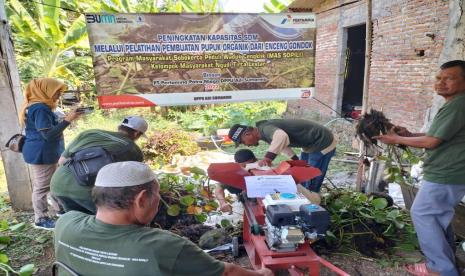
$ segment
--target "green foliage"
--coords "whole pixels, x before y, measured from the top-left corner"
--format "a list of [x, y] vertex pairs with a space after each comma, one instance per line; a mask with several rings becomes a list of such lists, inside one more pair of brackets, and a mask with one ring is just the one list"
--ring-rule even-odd
[[91, 12], [122, 13], [150, 12], [152, 13], [163, 12], [216, 12], [220, 11], [218, 0], [170, 0], [166, 1], [150, 0], [107, 0], [103, 1], [81, 0], [53, 0], [31, 1], [9, 0], [6, 4], [6, 10], [12, 29], [19, 70], [22, 81], [26, 83], [34, 78], [43, 77], [54, 77], [66, 80], [74, 86], [79, 86], [83, 84], [91, 85], [93, 77], [92, 63], [83, 12]]
[[[183, 215], [193, 215], [197, 221], [201, 223], [206, 221], [208, 217], [208, 214], [217, 210], [219, 206], [214, 199], [208, 183], [208, 178], [205, 172], [199, 168], [193, 167], [188, 170], [191, 172], [191, 176], [187, 177], [182, 175], [168, 174], [162, 174], [158, 176], [158, 180], [160, 187], [161, 202], [166, 206], [166, 211], [169, 216], [176, 217]], [[200, 173], [193, 173], [195, 172], [202, 172]]]
[[388, 145], [382, 156], [377, 157], [378, 161], [379, 160], [385, 161], [386, 167], [385, 171], [386, 177], [387, 182], [395, 182], [401, 184], [406, 184], [410, 185], [414, 182], [409, 172], [411, 165], [419, 163], [421, 159], [417, 154], [409, 148], [402, 149], [394, 145]]
[[194, 138], [189, 133], [179, 129], [175, 129], [171, 128], [171, 129], [158, 130], [152, 134], [142, 148], [142, 152], [147, 163], [153, 167], [158, 168], [169, 163], [175, 154], [188, 155], [193, 155], [201, 150], [194, 141], [193, 143]]
[[202, 13], [215, 12], [221, 12], [220, 6], [218, 4], [218, 0], [166, 0], [165, 5], [161, 10], [163, 12], [198, 12]]
[[353, 252], [355, 251], [368, 256], [376, 258], [390, 258], [397, 249], [414, 251], [418, 244], [410, 217], [406, 211], [394, 206], [390, 206], [385, 198], [378, 195], [374, 196], [368, 196], [362, 193], [346, 190], [331, 190], [322, 196], [322, 204], [330, 214], [331, 218], [331, 224], [324, 241], [331, 246], [330, 247]]
[[266, 12], [271, 13], [279, 13], [284, 11], [289, 5], [292, 1], [293, 0], [267, 0], [264, 4], [264, 8]]
[[254, 102], [238, 103], [223, 105], [218, 105], [208, 108], [191, 111], [175, 109], [176, 108], [170, 109], [166, 117], [168, 119], [176, 121], [183, 129], [190, 130], [201, 130], [204, 135], [208, 135], [215, 134], [216, 130], [222, 128], [228, 128], [237, 123], [252, 125], [257, 121], [267, 119], [280, 118], [286, 107], [286, 103], [281, 101], [270, 101], [268, 102]]
[[[10, 226], [7, 220], [4, 219], [0, 221], [0, 271], [2, 271], [7, 275], [11, 273], [22, 276], [28, 276], [33, 274], [34, 268], [34, 264], [27, 264], [21, 267], [19, 271], [15, 270], [10, 266], [8, 264], [10, 260], [4, 251], [4, 249], [12, 243], [12, 237], [17, 233], [22, 231], [25, 227], [25, 222], [18, 223]], [[8, 229], [10, 231], [7, 233]]]
[[92, 71], [90, 55], [82, 56], [76, 56], [74, 49], [88, 48], [87, 35], [84, 19], [84, 15], [76, 16], [76, 14], [60, 9], [61, 5], [69, 1], [59, 0], [44, 0], [43, 5], [38, 2], [32, 2], [23, 5], [21, 1], [17, 0], [10, 0], [7, 4], [6, 8], [12, 28], [17, 53], [20, 57], [18, 59], [19, 66], [23, 80], [27, 82], [32, 78], [41, 77], [55, 77], [66, 79], [77, 86], [81, 83], [80, 79], [71, 69], [76, 63], [81, 66], [85, 66], [87, 71]]

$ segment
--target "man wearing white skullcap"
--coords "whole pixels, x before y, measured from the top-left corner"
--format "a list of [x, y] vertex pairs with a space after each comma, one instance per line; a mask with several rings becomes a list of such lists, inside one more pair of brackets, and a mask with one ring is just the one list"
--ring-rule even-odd
[[59, 218], [56, 224], [54, 239], [56, 259], [74, 270], [80, 275], [139, 275], [234, 275], [255, 276], [262, 275], [271, 276], [272, 272], [268, 269], [263, 269], [256, 271], [246, 270], [235, 264], [225, 263], [213, 258], [190, 241], [168, 231], [147, 227], [157, 213], [160, 200], [159, 186], [155, 175], [149, 167], [143, 163], [131, 161], [113, 163], [105, 166], [98, 173], [92, 193], [92, 197], [97, 207], [97, 212], [95, 216], [75, 211], [70, 211]]

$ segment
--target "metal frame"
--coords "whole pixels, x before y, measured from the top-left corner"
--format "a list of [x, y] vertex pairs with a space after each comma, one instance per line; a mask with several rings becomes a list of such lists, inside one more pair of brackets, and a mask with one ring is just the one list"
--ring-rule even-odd
[[58, 268], [60, 267], [71, 275], [74, 276], [80, 276], [80, 274], [79, 274], [70, 267], [63, 263], [58, 261], [55, 261], [52, 266], [52, 276], [57, 276], [58, 274]]
[[350, 275], [317, 255], [311, 248], [309, 242], [303, 243], [295, 252], [278, 252], [270, 250], [266, 243], [264, 235], [260, 234], [259, 226], [264, 224], [265, 217], [264, 206], [261, 200], [254, 201], [246, 199], [244, 202], [243, 227], [243, 234], [244, 246], [254, 269], [258, 269], [265, 267], [274, 271], [279, 270], [288, 270], [289, 274], [294, 276], [301, 275], [305, 275], [316, 276], [320, 274], [320, 269], [321, 265], [341, 276], [348, 276]]

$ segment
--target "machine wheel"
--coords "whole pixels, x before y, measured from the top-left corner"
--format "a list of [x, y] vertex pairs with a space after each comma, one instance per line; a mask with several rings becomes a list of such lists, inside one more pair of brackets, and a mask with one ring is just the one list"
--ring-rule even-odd
[[239, 244], [238, 237], [233, 237], [232, 240], [232, 253], [233, 257], [238, 257], [239, 255]]

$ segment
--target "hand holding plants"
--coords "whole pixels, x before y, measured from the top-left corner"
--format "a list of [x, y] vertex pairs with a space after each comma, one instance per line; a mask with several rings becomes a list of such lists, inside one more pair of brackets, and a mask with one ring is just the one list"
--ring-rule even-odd
[[[400, 137], [395, 131], [395, 127], [394, 127], [390, 129], [387, 134], [383, 135], [376, 136], [372, 137], [372, 138], [380, 141], [385, 144], [398, 144], [398, 138]], [[405, 130], [406, 132], [406, 129]]]

